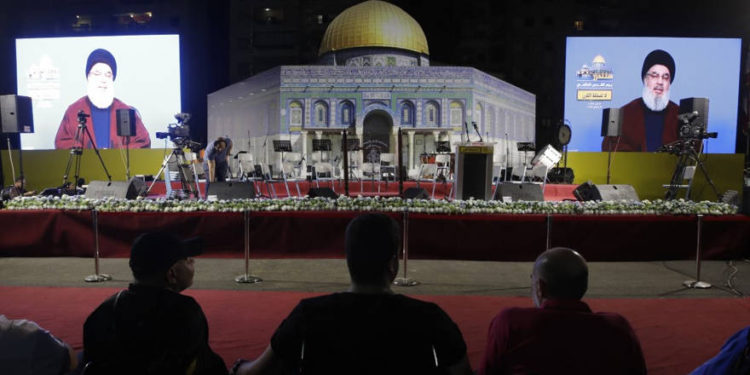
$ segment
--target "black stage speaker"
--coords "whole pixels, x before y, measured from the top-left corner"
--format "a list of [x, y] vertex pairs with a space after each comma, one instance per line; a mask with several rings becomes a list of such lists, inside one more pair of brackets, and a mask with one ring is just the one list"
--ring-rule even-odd
[[321, 187], [319, 188], [310, 188], [307, 195], [311, 198], [318, 197], [324, 197], [328, 198], [337, 199], [339, 195], [335, 193], [331, 188], [327, 187]]
[[133, 109], [116, 109], [116, 127], [118, 136], [135, 136], [136, 129], [136, 125], [135, 112]]
[[411, 188], [407, 188], [404, 192], [404, 199], [428, 199], [431, 197], [430, 196], [424, 188], [413, 187]]
[[510, 197], [511, 201], [543, 201], [544, 198], [541, 184], [525, 183], [501, 183], [497, 185], [494, 200], [503, 200], [503, 197]]
[[744, 213], [746, 215], [750, 215], [750, 186], [744, 186], [743, 189], [743, 199], [742, 204], [741, 213]]
[[250, 199], [255, 198], [255, 190], [254, 183], [251, 181], [242, 182], [234, 181], [226, 181], [222, 182], [211, 182], [208, 186], [206, 196], [215, 195], [220, 200], [245, 199]]
[[629, 200], [640, 201], [634, 188], [630, 185], [626, 185], [622, 184], [618, 185], [596, 185], [590, 182], [586, 182], [575, 189], [574, 194], [579, 201], [606, 201]]
[[13, 95], [2, 95], [0, 98], [0, 121], [3, 133], [34, 133], [32, 106], [32, 102], [30, 97]]
[[128, 181], [114, 181], [110, 182], [104, 181], [92, 181], [89, 183], [84, 196], [89, 199], [101, 199], [107, 197], [111, 197], [123, 199], [135, 199], [147, 189], [142, 179], [132, 178]]
[[610, 136], [616, 137], [621, 135], [622, 112], [619, 108], [604, 108], [602, 114], [601, 137]]

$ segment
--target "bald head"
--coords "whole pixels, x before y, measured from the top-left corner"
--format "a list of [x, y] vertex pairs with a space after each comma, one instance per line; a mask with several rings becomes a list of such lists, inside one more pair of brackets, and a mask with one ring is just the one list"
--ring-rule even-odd
[[535, 261], [533, 272], [534, 277], [542, 283], [539, 297], [546, 299], [581, 299], [587, 290], [588, 278], [588, 268], [585, 260], [577, 251], [567, 248], [552, 248], [541, 254]]

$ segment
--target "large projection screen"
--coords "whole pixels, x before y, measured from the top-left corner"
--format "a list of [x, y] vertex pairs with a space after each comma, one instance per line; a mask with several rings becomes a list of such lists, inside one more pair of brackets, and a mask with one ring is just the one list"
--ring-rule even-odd
[[619, 108], [642, 96], [644, 84], [641, 74], [646, 56], [652, 51], [660, 49], [668, 52], [675, 60], [674, 79], [670, 86], [670, 100], [679, 106], [682, 98], [709, 98], [708, 132], [718, 132], [718, 138], [707, 140], [705, 151], [713, 153], [734, 153], [737, 122], [741, 57], [741, 38], [676, 38], [654, 37], [567, 37], [566, 53], [564, 118], [572, 125], [572, 135], [569, 151], [603, 151], [601, 134], [602, 110], [606, 108]]
[[67, 108], [79, 99], [87, 95], [87, 80], [86, 71], [88, 55], [98, 48], [106, 49], [114, 57], [117, 69], [113, 83], [114, 97], [136, 110], [148, 132], [152, 147], [160, 147], [164, 142], [155, 138], [156, 132], [164, 132], [168, 124], [175, 122], [174, 115], [181, 112], [179, 35], [141, 35], [137, 36], [62, 37], [54, 38], [32, 38], [16, 39], [17, 85], [18, 94], [32, 97], [35, 133], [21, 135], [22, 148], [31, 150], [55, 148], [55, 137]]

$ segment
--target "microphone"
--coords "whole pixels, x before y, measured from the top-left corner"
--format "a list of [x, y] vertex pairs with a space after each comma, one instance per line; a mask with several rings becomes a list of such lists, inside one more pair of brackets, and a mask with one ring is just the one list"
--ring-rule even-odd
[[468, 125], [468, 121], [467, 123], [466, 120], [464, 125], [467, 141], [468, 142], [470, 142], [470, 137]]
[[483, 142], [483, 140], [480, 132], [479, 131], [478, 127], [476, 122], [472, 121], [473, 128], [474, 128], [479, 137], [479, 142]]
[[700, 113], [697, 111], [692, 111], [694, 112], [685, 113], [678, 115], [678, 119], [681, 121], [686, 122], [690, 122], [700, 116]]

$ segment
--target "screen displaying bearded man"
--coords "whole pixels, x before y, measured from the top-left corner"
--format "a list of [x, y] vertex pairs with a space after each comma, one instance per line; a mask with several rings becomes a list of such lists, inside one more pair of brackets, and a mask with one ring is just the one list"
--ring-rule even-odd
[[[55, 138], [55, 149], [65, 149], [75, 147], [91, 148], [95, 146], [99, 148], [150, 148], [150, 137], [137, 110], [115, 97], [115, 82], [117, 75], [117, 66], [115, 58], [108, 50], [99, 48], [90, 53], [86, 62], [87, 91], [86, 95], [77, 100], [66, 109]], [[116, 113], [118, 109], [135, 109], [135, 136], [128, 137], [118, 136]], [[88, 130], [88, 134], [79, 127], [81, 119], [85, 119], [85, 124]], [[87, 116], [79, 117], [81, 111]]]
[[675, 61], [669, 53], [663, 50], [657, 49], [649, 53], [644, 60], [641, 72], [641, 78], [643, 83], [642, 96], [633, 100], [621, 108], [622, 118], [621, 136], [605, 136], [602, 143], [602, 151], [632, 151], [649, 152], [656, 151], [660, 146], [678, 140], [678, 122], [679, 106], [670, 99], [670, 89], [675, 77]]

